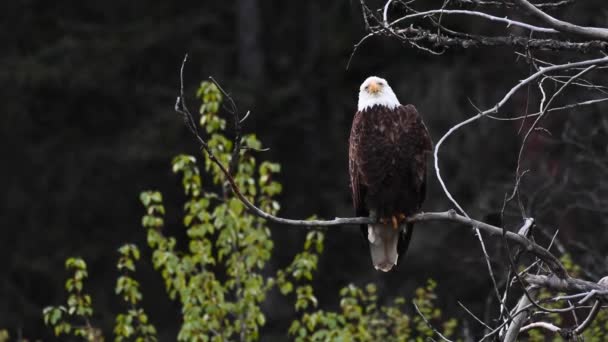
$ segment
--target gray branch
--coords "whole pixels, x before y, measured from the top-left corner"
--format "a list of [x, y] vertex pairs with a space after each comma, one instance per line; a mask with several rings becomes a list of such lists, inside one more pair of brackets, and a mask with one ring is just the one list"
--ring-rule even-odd
[[608, 286], [603, 285], [593, 282], [569, 277], [565, 278], [560, 278], [553, 275], [537, 275], [529, 274], [523, 277], [527, 283], [552, 290], [557, 292], [576, 293], [593, 292], [598, 299], [608, 302]]
[[[506, 332], [504, 336], [503, 342], [512, 342], [516, 340], [520, 332], [523, 325], [528, 319], [529, 309], [525, 309], [531, 307], [531, 302], [527, 295], [523, 295], [520, 299], [517, 306], [515, 310], [516, 314], [513, 316], [513, 320], [508, 327]], [[538, 289], [529, 289], [528, 292], [531, 296], [536, 296]]]
[[[597, 40], [582, 42], [573, 42], [554, 39], [531, 39], [527, 37], [515, 36], [500, 36], [494, 37], [468, 34], [458, 37], [445, 34], [440, 34], [421, 28], [410, 26], [396, 31], [401, 39], [418, 43], [424, 43], [434, 47], [459, 48], [477, 48], [485, 46], [493, 47], [502, 46], [510, 46], [520, 48], [526, 48], [538, 50], [563, 51], [563, 50], [587, 53], [597, 51], [608, 51], [608, 42]], [[379, 31], [380, 34], [385, 31]]]
[[555, 18], [542, 11], [526, 0], [515, 0], [516, 3], [541, 20], [549, 26], [561, 32], [574, 34], [593, 39], [598, 39], [608, 41], [608, 28], [590, 27], [586, 27], [577, 25], [564, 21]]

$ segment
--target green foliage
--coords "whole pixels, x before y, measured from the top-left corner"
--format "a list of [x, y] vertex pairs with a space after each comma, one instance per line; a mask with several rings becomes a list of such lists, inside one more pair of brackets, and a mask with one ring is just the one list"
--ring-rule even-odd
[[199, 110], [200, 116], [200, 125], [206, 129], [208, 134], [225, 129], [226, 122], [217, 115], [223, 98], [222, 93], [215, 83], [207, 81], [203, 81], [197, 91], [196, 95], [201, 101], [201, 105]]
[[[391, 305], [385, 306], [378, 306], [377, 287], [373, 284], [369, 284], [363, 289], [351, 284], [340, 291], [340, 312], [332, 312], [320, 310], [304, 314], [301, 319], [293, 322], [288, 332], [297, 341], [412, 341], [424, 341], [434, 336], [433, 332], [419, 315], [411, 315], [405, 313], [405, 299], [400, 297], [395, 299]], [[436, 285], [434, 281], [429, 280], [427, 286], [416, 290], [416, 295], [414, 301], [425, 318], [441, 329], [444, 336], [449, 337], [454, 335], [457, 324], [455, 319], [443, 320], [440, 309], [434, 307], [434, 301], [436, 297], [434, 293]]]
[[[227, 179], [218, 166], [206, 155], [204, 162], [207, 177], [202, 177], [194, 156], [180, 155], [173, 159], [173, 172], [181, 175], [184, 192], [187, 198], [184, 208], [183, 222], [187, 233], [187, 250], [178, 250], [176, 239], [162, 233], [164, 210], [161, 194], [153, 191], [141, 193], [141, 199], [146, 211], [141, 223], [148, 231], [148, 244], [152, 249], [153, 266], [162, 274], [168, 295], [181, 303], [183, 322], [177, 338], [181, 341], [219, 341], [235, 339], [248, 340], [258, 340], [260, 327], [266, 323], [266, 317], [260, 307], [268, 292], [277, 284], [285, 295], [291, 293], [295, 287], [297, 308], [306, 308], [317, 303], [310, 285], [302, 282], [312, 280], [312, 275], [323, 247], [323, 234], [319, 232], [309, 232], [304, 251], [298, 254], [286, 269], [278, 271], [276, 278], [263, 276], [262, 273], [273, 249], [270, 231], [265, 221], [247, 212], [244, 206], [225, 185]], [[217, 114], [222, 96], [214, 83], [203, 82], [197, 94], [202, 100], [200, 124], [204, 126], [207, 136], [207, 142], [212, 152], [223, 165], [229, 165], [234, 156], [238, 157], [237, 170], [233, 176], [243, 195], [267, 212], [276, 213], [280, 207], [274, 197], [281, 192], [281, 185], [272, 178], [280, 171], [280, 165], [266, 161], [259, 163], [247, 148], [233, 153], [233, 143], [222, 134], [227, 122]], [[240, 145], [254, 149], [261, 149], [261, 144], [254, 135], [244, 135]], [[203, 185], [204, 178], [208, 184]]]
[[116, 321], [114, 331], [116, 342], [129, 341], [157, 341], [155, 328], [148, 320], [147, 314], [138, 305], [142, 299], [142, 295], [139, 289], [139, 283], [129, 275], [132, 272], [136, 272], [135, 263], [140, 257], [140, 252], [137, 246], [132, 244], [126, 244], [118, 249], [120, 255], [117, 268], [124, 273], [117, 280], [115, 291], [117, 295], [121, 296], [123, 300], [129, 307], [126, 313], [121, 313], [116, 316]]
[[[86, 263], [81, 258], [69, 258], [66, 262], [66, 270], [73, 272], [64, 285], [68, 294], [67, 306], [48, 306], [43, 311], [45, 325], [51, 326], [56, 336], [70, 336], [89, 341], [104, 341], [101, 330], [92, 326], [90, 320], [93, 315], [92, 301], [90, 295], [83, 292], [84, 281], [88, 276]], [[130, 306], [127, 313], [116, 315], [116, 325], [114, 331], [116, 335], [115, 341], [156, 341], [156, 329], [148, 322], [148, 318], [143, 310], [137, 306], [142, 297], [138, 282], [129, 276], [130, 272], [135, 272], [135, 262], [141, 257], [137, 246], [128, 244], [119, 249], [120, 256], [117, 264], [118, 270], [124, 273], [118, 278], [115, 291]], [[154, 195], [148, 202], [152, 202], [157, 199]]]
[[72, 272], [65, 284], [65, 288], [68, 293], [67, 306], [51, 306], [44, 308], [43, 313], [45, 324], [52, 327], [56, 336], [67, 335], [82, 338], [88, 341], [102, 341], [99, 329], [93, 327], [89, 321], [93, 313], [91, 296], [83, 292], [83, 284], [88, 275], [86, 263], [81, 258], [70, 258], [66, 260], [65, 266], [68, 271]]

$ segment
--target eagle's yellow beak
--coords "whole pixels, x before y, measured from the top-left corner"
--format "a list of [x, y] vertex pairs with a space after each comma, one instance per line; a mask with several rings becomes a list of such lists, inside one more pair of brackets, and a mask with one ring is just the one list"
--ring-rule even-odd
[[371, 81], [368, 86], [368, 92], [372, 94], [375, 94], [379, 92], [380, 90], [380, 86], [377, 82], [373, 81]]

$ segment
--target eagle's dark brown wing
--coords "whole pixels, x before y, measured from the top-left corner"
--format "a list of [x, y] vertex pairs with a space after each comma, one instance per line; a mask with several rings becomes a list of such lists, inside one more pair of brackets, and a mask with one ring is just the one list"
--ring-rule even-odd
[[356, 216], [368, 216], [369, 212], [364, 202], [365, 200], [366, 186], [361, 183], [359, 172], [359, 150], [361, 143], [361, 135], [364, 130], [364, 124], [363, 117], [361, 112], [357, 112], [354, 117], [349, 140], [349, 169], [350, 181], [353, 204], [355, 210]]
[[418, 201], [416, 210], [417, 212], [425, 199], [426, 191], [426, 185], [427, 163], [428, 156], [432, 153], [433, 145], [430, 135], [421, 117], [413, 105], [407, 105], [399, 107], [400, 115], [406, 118], [402, 125], [405, 137], [403, 141], [411, 147], [408, 150], [408, 155], [404, 156], [406, 158], [411, 158], [412, 166], [414, 171], [413, 174], [414, 178], [412, 183], [414, 192], [418, 194]]
[[[399, 107], [400, 115], [406, 118], [404, 121], [404, 129], [407, 133], [405, 140], [407, 144], [411, 144], [412, 148], [411, 153], [414, 173], [413, 188], [417, 190], [413, 194], [417, 195], [416, 211], [419, 211], [426, 195], [427, 163], [428, 154], [432, 154], [433, 144], [427, 129], [416, 109], [413, 105], [408, 105]], [[399, 240], [397, 249], [400, 256], [405, 255], [410, 242], [414, 226], [412, 222], [406, 225], [405, 232], [402, 233]]]

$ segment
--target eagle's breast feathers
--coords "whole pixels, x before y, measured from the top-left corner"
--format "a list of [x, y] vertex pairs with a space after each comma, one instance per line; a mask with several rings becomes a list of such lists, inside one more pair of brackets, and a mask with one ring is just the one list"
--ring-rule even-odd
[[424, 197], [423, 190], [426, 179], [426, 164], [427, 156], [432, 150], [432, 143], [427, 130], [415, 107], [410, 104], [390, 109], [379, 105], [356, 112], [351, 131], [349, 153], [350, 174], [354, 205], [358, 214], [364, 214], [371, 209], [376, 210], [379, 216], [388, 216], [399, 213], [409, 215], [417, 212]]

